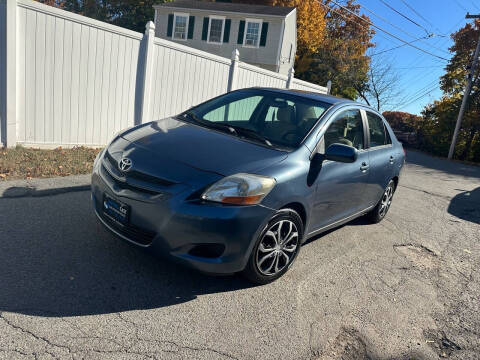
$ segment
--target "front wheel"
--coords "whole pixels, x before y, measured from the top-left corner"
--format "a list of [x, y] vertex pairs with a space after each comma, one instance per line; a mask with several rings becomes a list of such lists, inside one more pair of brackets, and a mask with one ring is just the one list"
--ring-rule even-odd
[[376, 206], [371, 212], [367, 214], [367, 218], [368, 217], [372, 223], [378, 223], [383, 220], [387, 213], [391, 205], [391, 204], [395, 190], [395, 182], [392, 180], [390, 180], [380, 200]]
[[278, 212], [269, 222], [259, 237], [253, 249], [246, 267], [242, 273], [251, 281], [258, 284], [267, 284], [277, 279], [287, 272], [290, 267], [293, 263], [299, 252], [303, 235], [303, 223], [298, 213], [291, 209], [283, 209]]

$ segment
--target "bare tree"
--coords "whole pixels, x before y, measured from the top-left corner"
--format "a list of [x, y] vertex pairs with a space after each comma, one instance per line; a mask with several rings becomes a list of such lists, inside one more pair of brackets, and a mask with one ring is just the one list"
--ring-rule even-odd
[[372, 57], [368, 76], [368, 80], [366, 83], [356, 87], [356, 89], [362, 99], [369, 105], [375, 108], [379, 111], [383, 110], [387, 107], [393, 106], [398, 100], [402, 91], [400, 87], [400, 78], [390, 62], [385, 57]]

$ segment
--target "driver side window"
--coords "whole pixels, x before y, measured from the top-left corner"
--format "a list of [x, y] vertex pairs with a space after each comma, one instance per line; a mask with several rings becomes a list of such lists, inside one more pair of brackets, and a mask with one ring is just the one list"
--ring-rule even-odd
[[358, 150], [364, 149], [364, 132], [362, 119], [360, 111], [361, 110], [354, 109], [350, 110], [347, 110], [337, 115], [331, 123], [320, 141], [317, 149], [317, 153], [324, 154], [326, 149], [332, 144], [337, 143], [354, 147]]

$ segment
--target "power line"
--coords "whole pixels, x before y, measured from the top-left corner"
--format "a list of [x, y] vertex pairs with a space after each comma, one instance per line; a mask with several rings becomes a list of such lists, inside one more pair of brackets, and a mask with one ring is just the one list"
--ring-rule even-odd
[[470, 1], [474, 7], [478, 10], [480, 10], [480, 9], [479, 5], [478, 7], [477, 4], [474, 3], [473, 0], [470, 0]]
[[405, 69], [425, 69], [435, 67], [444, 67], [444, 65], [433, 65], [429, 66], [423, 66], [407, 67], [397, 67], [393, 69], [396, 69], [400, 70]]
[[[337, 11], [332, 7], [328, 7], [328, 6], [319, 1], [320, 5], [321, 5], [327, 9], [328, 11], [336, 13], [342, 17], [346, 20], [352, 21], [352, 19], [346, 17], [341, 13]], [[376, 35], [381, 37], [387, 40], [387, 41], [391, 41], [391, 39], [385, 36], [380, 33], [377, 33]], [[361, 26], [366, 29], [369, 29], [369, 26], [367, 26], [361, 23], [355, 23], [360, 26]], [[328, 15], [328, 12], [327, 13]]]
[[369, 9], [365, 6], [364, 5], [359, 3], [360, 6], [365, 10], [381, 20], [395, 28], [408, 36], [412, 37], [415, 41], [420, 40], [423, 44], [425, 44], [428, 46], [437, 50], [449, 54], [444, 50], [436, 47], [424, 41], [421, 41], [422, 39], [426, 39], [431, 38], [435, 36], [435, 34], [431, 33], [428, 35], [424, 37], [419, 37], [406, 31], [402, 28], [401, 27], [394, 24], [387, 19], [377, 14], [373, 11]]
[[419, 17], [422, 19], [431, 26], [436, 28], [436, 29], [440, 31], [437, 27], [432, 24], [429, 20], [424, 17], [411, 6], [405, 1], [407, 0], [399, 0], [406, 6]]
[[409, 102], [401, 104], [398, 107], [397, 105], [397, 110], [400, 110], [408, 106], [429, 95], [436, 90], [437, 90], [438, 86], [439, 85], [435, 85], [435, 86], [431, 88], [416, 98], [412, 100]]
[[427, 29], [410, 18], [403, 14], [399, 11], [394, 8], [383, 0], [378, 0], [381, 2], [386, 6], [401, 16], [409, 21], [422, 29], [429, 35], [430, 35], [430, 33]]
[[463, 10], [465, 11], [469, 11], [457, 0], [454, 0], [454, 1], [457, 5], [459, 7]]
[[[448, 30], [447, 33], [450, 33], [455, 29], [464, 21], [464, 17], [462, 17], [459, 21]], [[409, 63], [409, 65], [418, 64], [418, 62], [419, 60], [421, 64], [422, 63], [425, 61], [420, 59], [421, 55], [419, 55]], [[447, 37], [444, 39], [438, 39], [436, 43], [435, 41], [435, 45], [441, 46], [451, 38]], [[439, 61], [437, 60], [435, 59], [435, 61]]]
[[[395, 50], [402, 47], [406, 46], [408, 44], [404, 44], [388, 49], [372, 54], [369, 56], [374, 56], [378, 55], [391, 51]], [[414, 43], [412, 42], [420, 41], [420, 40], [425, 38], [427, 37], [423, 37], [414, 40], [408, 43], [409, 44]]]
[[[440, 59], [445, 61], [449, 60], [445, 58], [430, 52], [415, 45], [411, 44], [397, 36], [378, 26], [367, 20], [358, 15], [349, 9], [339, 4], [334, 0], [329, 0], [331, 1], [335, 4], [368, 24], [373, 27], [400, 41], [405, 44], [429, 55]], [[321, 4], [332, 11], [334, 11], [339, 14], [345, 18], [349, 20], [349, 19], [344, 16], [330, 7], [326, 5], [325, 5], [320, 1], [318, 2]]]
[[419, 89], [418, 89], [413, 93], [408, 95], [402, 99], [401, 99], [400, 103], [405, 103], [410, 101], [425, 91], [433, 86], [438, 86], [438, 79], [433, 79], [435, 80], [431, 81], [426, 85]]

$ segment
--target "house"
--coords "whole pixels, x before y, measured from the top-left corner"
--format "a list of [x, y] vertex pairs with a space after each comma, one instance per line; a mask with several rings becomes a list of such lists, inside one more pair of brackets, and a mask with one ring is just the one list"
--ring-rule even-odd
[[156, 37], [158, 37], [179, 43], [224, 57], [230, 58], [233, 50], [239, 49], [241, 61], [273, 71], [286, 74], [294, 64], [297, 43], [296, 32], [296, 9], [292, 7], [283, 7], [188, 0], [178, 0], [154, 5], [155, 13]]

